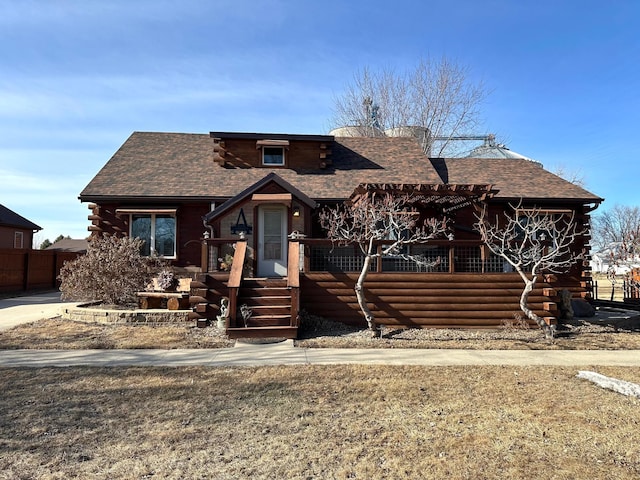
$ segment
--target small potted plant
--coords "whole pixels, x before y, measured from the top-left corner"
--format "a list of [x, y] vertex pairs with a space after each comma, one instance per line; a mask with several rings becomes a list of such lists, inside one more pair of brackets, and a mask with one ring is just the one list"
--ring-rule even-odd
[[157, 277], [157, 281], [158, 287], [165, 291], [175, 291], [179, 283], [179, 279], [175, 275], [173, 271], [169, 269], [164, 269], [159, 272]]
[[217, 258], [220, 263], [220, 269], [224, 271], [230, 271], [233, 263], [233, 255], [227, 254], [222, 258]]

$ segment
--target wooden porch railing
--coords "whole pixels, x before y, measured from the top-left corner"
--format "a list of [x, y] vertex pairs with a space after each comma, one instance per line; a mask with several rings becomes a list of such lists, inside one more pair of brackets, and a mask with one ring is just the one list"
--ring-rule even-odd
[[223, 265], [226, 255], [235, 255], [235, 244], [238, 242], [246, 242], [246, 239], [230, 238], [214, 238], [212, 239], [202, 239], [201, 244], [201, 266], [202, 272], [211, 272], [224, 271]]
[[[402, 255], [390, 256], [381, 256], [383, 247], [391, 241], [382, 241], [376, 242], [378, 257], [371, 267], [372, 272], [412, 272], [451, 273], [457, 272], [472, 273], [502, 273], [504, 268], [503, 261], [491, 253], [488, 248], [477, 241], [469, 240], [431, 240], [424, 244], [416, 244], [409, 247], [412, 255], [424, 256], [427, 263], [433, 261], [432, 267], [422, 267], [409, 259], [403, 259]], [[357, 245], [351, 244], [344, 246], [338, 246], [327, 239], [307, 238], [299, 239], [304, 250], [303, 272], [322, 271], [334, 271], [353, 272], [360, 271], [364, 258]], [[321, 258], [320, 265], [317, 258]], [[329, 269], [335, 266], [335, 270]]]
[[237, 303], [238, 291], [242, 282], [243, 268], [245, 261], [247, 246], [246, 238], [237, 241], [228, 281], [229, 299], [229, 308], [226, 329], [231, 326], [235, 326], [237, 311]]

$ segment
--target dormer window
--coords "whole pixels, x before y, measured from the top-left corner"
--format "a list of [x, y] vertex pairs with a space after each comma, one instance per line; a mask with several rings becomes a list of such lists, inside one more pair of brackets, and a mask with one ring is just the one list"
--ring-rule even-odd
[[285, 166], [285, 152], [289, 146], [289, 140], [266, 140], [260, 140], [256, 142], [256, 148], [261, 149], [262, 153], [262, 165], [269, 166]]
[[262, 161], [263, 165], [274, 166], [282, 166], [285, 164], [284, 151], [284, 147], [268, 147], [264, 146], [262, 150]]

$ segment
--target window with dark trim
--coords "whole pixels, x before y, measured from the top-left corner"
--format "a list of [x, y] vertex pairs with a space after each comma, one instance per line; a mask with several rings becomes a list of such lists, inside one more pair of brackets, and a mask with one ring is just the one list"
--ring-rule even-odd
[[284, 147], [270, 146], [263, 146], [262, 149], [262, 164], [270, 166], [285, 166], [285, 158]]
[[24, 237], [23, 232], [17, 231], [15, 232], [14, 233], [14, 248], [20, 249], [24, 248]]
[[141, 253], [146, 256], [156, 255], [166, 258], [176, 258], [176, 218], [174, 214], [158, 213], [131, 213], [130, 232], [131, 236], [137, 238], [144, 240]]

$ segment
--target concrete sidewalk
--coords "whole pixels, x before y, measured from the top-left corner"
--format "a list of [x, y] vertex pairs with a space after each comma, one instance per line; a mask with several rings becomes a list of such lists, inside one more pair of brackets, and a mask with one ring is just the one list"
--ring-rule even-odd
[[33, 322], [43, 319], [47, 319], [56, 317], [60, 315], [64, 305], [73, 305], [73, 302], [63, 302], [60, 298], [60, 291], [54, 291], [32, 295], [19, 296], [0, 300], [0, 331], [9, 329], [21, 324]]
[[[314, 349], [294, 347], [292, 340], [279, 343], [263, 344], [236, 342], [236, 347], [223, 349], [125, 350], [0, 350], [0, 367], [129, 366], [209, 366], [214, 367], [231, 366], [292, 365], [316, 364], [320, 365], [343, 364], [448, 366], [453, 365], [501, 365], [616, 366], [640, 366], [640, 350], [620, 350], [614, 351], [592, 350], [492, 350], [410, 349]], [[59, 291], [0, 300], [0, 332], [20, 324], [58, 316], [64, 306], [70, 304], [61, 301]]]
[[461, 365], [572, 366], [640, 366], [640, 350], [613, 351], [593, 350], [589, 351], [533, 350], [477, 350], [403, 349], [314, 349], [294, 347], [292, 341], [270, 344], [246, 344], [238, 342], [234, 348], [214, 349], [137, 350], [8, 350], [0, 351], [0, 367], [47, 367], [90, 366], [103, 367], [126, 366], [167, 366], [171, 367], [192, 366], [227, 367], [278, 365], [302, 365], [306, 364], [321, 365], [344, 364], [446, 366]]

